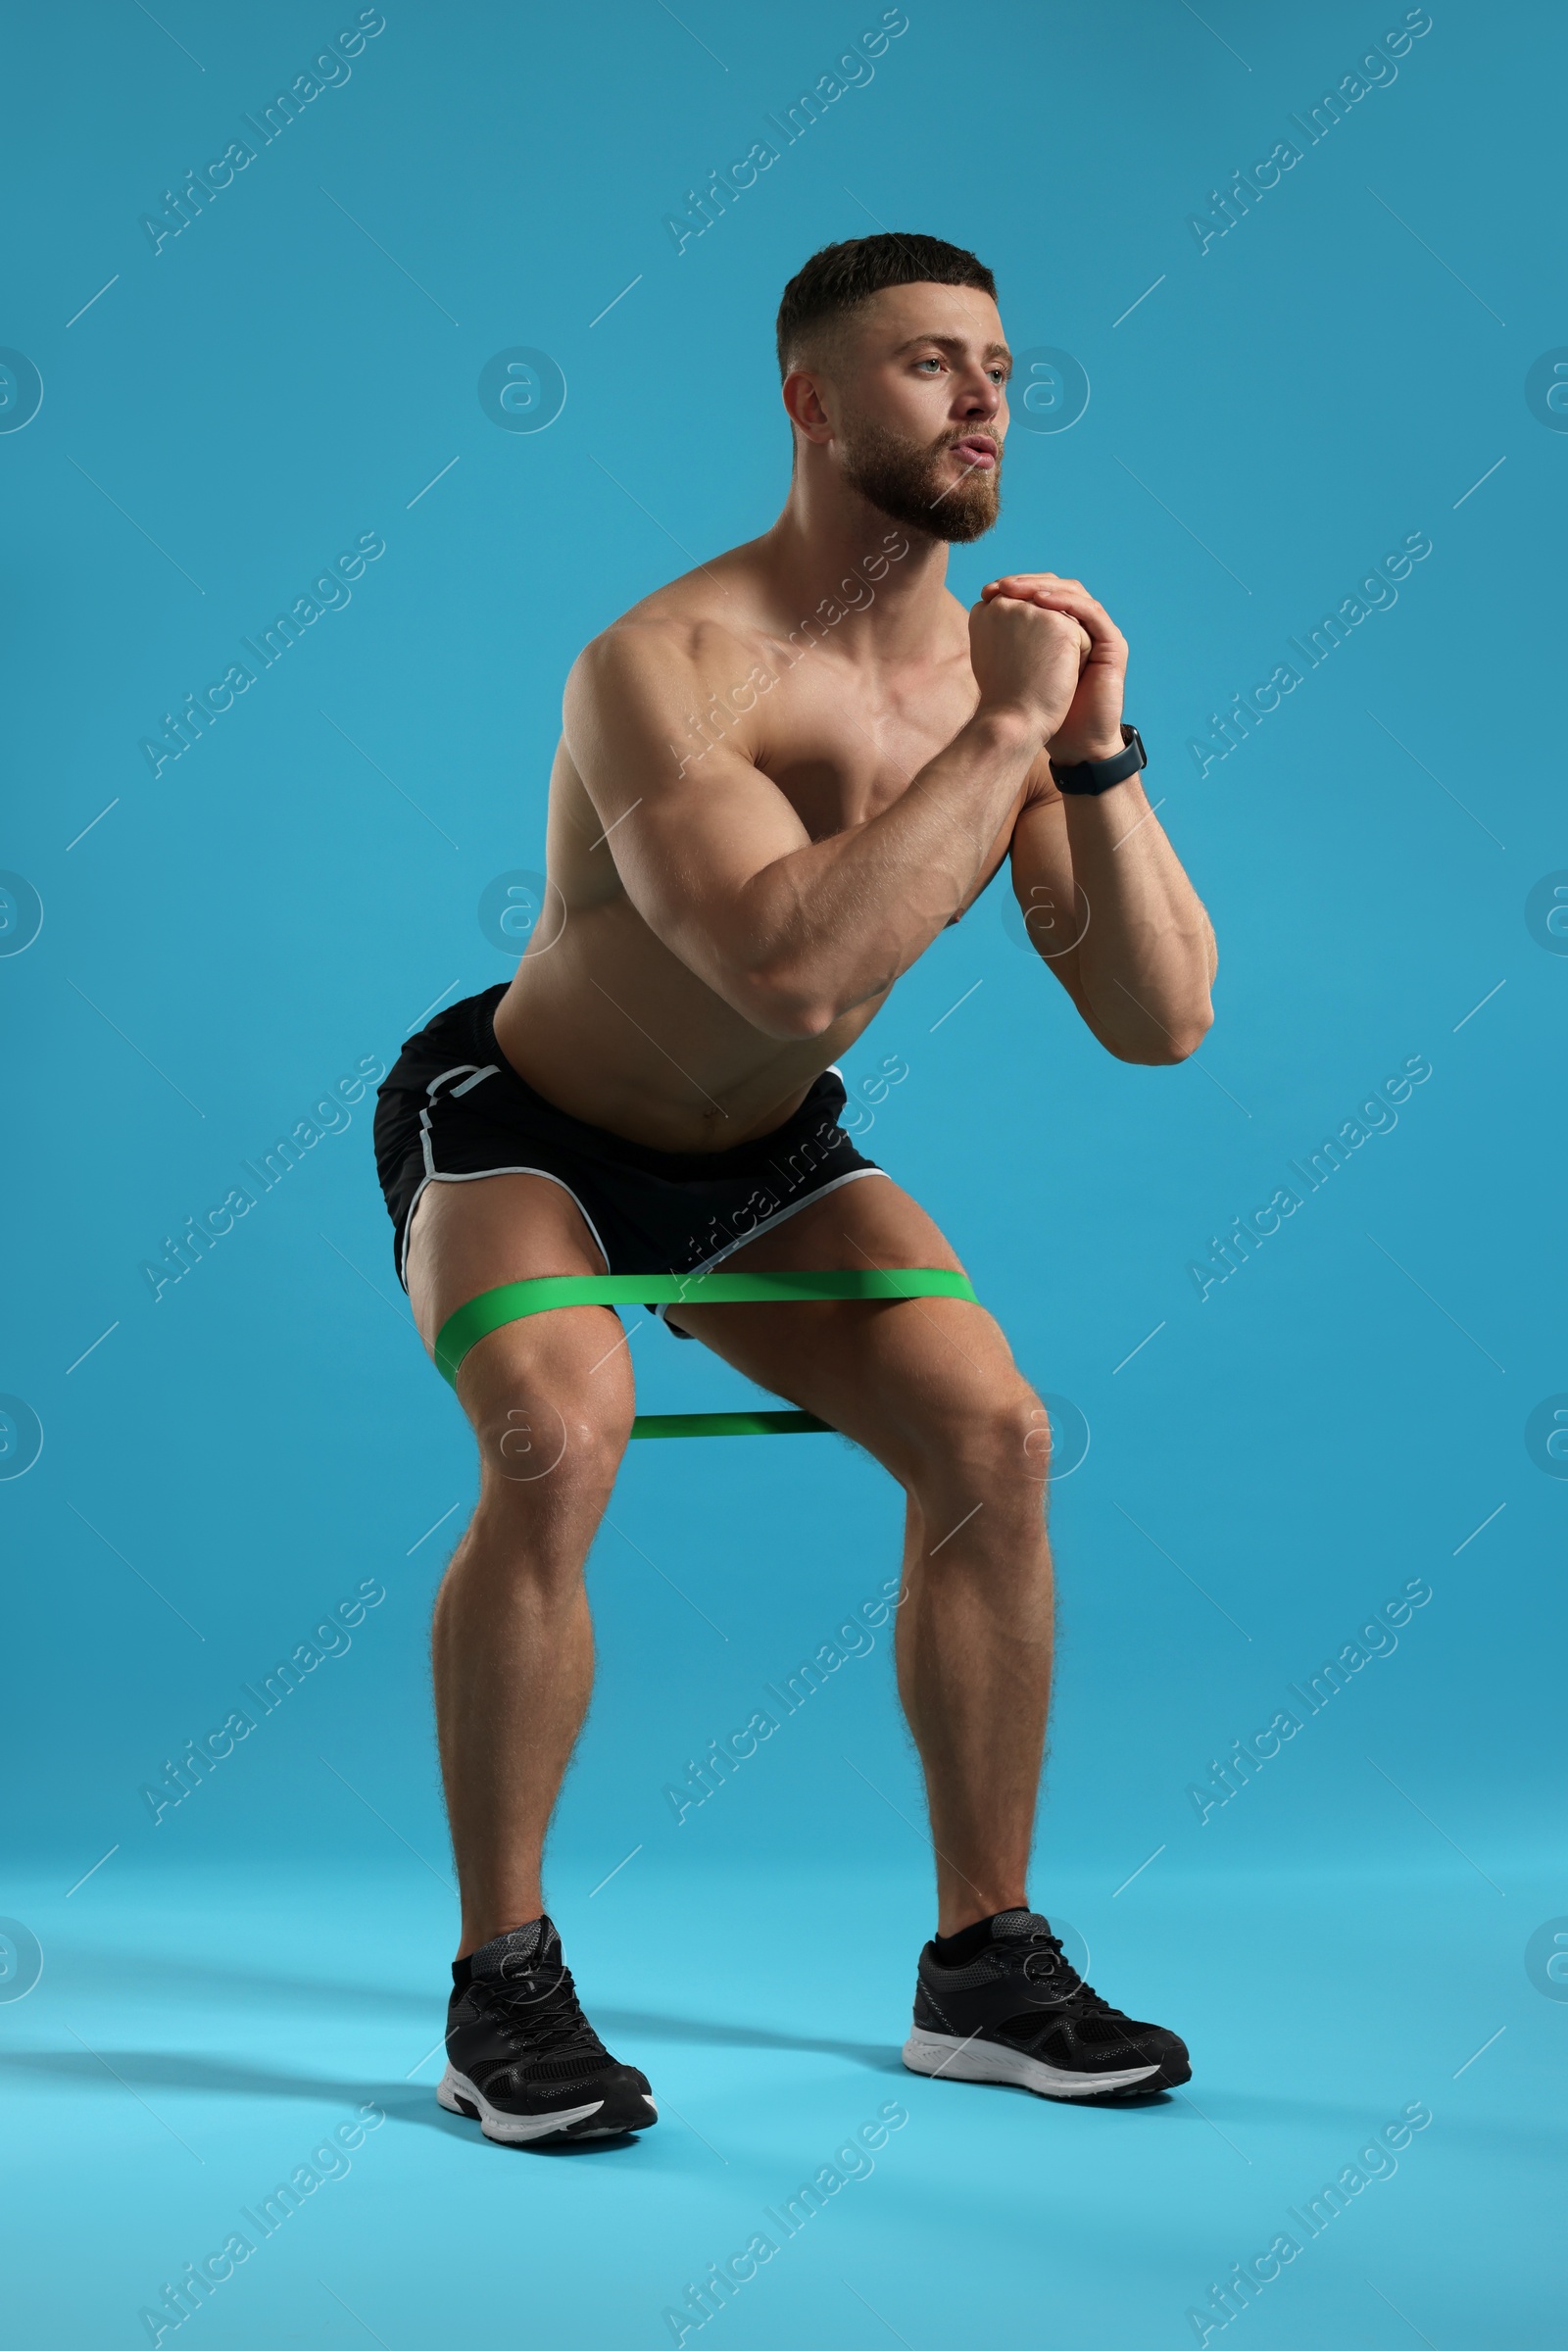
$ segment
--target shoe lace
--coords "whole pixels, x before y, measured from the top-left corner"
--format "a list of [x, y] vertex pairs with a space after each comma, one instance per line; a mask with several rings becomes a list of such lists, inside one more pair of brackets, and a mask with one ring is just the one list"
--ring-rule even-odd
[[992, 1946], [993, 1953], [1031, 1984], [1049, 1986], [1063, 2006], [1071, 2006], [1079, 2015], [1099, 2015], [1118, 2013], [1081, 1978], [1066, 1956], [1060, 1939], [1054, 1935], [1037, 1933], [1026, 1938], [1000, 1941]]
[[514, 2044], [532, 2054], [553, 2053], [602, 2057], [608, 2054], [580, 2007], [569, 1969], [563, 1964], [556, 1968], [531, 1969], [513, 1976], [486, 1979], [481, 1993], [488, 2015]]

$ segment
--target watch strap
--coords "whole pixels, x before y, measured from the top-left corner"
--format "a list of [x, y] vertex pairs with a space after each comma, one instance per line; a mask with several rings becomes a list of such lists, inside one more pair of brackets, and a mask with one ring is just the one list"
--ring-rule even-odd
[[1050, 761], [1053, 779], [1058, 790], [1065, 794], [1098, 795], [1134, 775], [1147, 765], [1147, 753], [1137, 729], [1123, 721], [1120, 728], [1124, 746], [1122, 752], [1105, 759], [1078, 762], [1059, 767]]

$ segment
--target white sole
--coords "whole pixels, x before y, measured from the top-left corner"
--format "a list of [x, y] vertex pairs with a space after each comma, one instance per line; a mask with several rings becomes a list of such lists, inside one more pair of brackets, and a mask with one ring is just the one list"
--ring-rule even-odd
[[[603, 2099], [544, 2116], [522, 2117], [494, 2108], [470, 2080], [458, 2072], [450, 2063], [435, 2092], [439, 2103], [447, 2110], [477, 2121], [484, 2135], [497, 2143], [522, 2144], [555, 2134], [584, 2123], [601, 2110]], [[605, 2135], [622, 2135], [630, 2126], [618, 2124], [607, 2128]], [[650, 2122], [657, 2120], [657, 2108], [651, 2096], [646, 2099]], [[575, 2131], [576, 2137], [598, 2135], [593, 2131]]]
[[1113, 2073], [1087, 2074], [1062, 2070], [999, 2043], [975, 2037], [964, 2040], [915, 2030], [902, 2051], [904, 2066], [921, 2075], [981, 2082], [1000, 2082], [1020, 2085], [1037, 2094], [1063, 2100], [1133, 2088], [1160, 2071], [1156, 2064]]

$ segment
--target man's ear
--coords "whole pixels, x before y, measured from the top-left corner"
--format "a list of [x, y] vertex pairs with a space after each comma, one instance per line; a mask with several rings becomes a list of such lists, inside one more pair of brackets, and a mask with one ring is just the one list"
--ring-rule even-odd
[[824, 444], [832, 437], [833, 429], [822, 399], [822, 376], [816, 371], [797, 367], [785, 377], [781, 390], [781, 397], [793, 423], [808, 439], [819, 445]]

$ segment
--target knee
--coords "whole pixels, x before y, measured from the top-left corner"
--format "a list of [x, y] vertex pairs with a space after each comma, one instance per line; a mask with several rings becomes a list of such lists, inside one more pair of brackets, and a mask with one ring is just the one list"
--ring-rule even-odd
[[958, 1489], [995, 1508], [1040, 1511], [1049, 1474], [1051, 1434], [1048, 1413], [1038, 1395], [1021, 1379], [961, 1399], [946, 1414], [925, 1448], [916, 1483], [940, 1486], [947, 1499]]
[[611, 1492], [631, 1428], [631, 1401], [614, 1396], [553, 1396], [534, 1389], [509, 1389], [488, 1397], [473, 1418], [487, 1498], [496, 1504], [575, 1516], [585, 1511], [598, 1515]]

